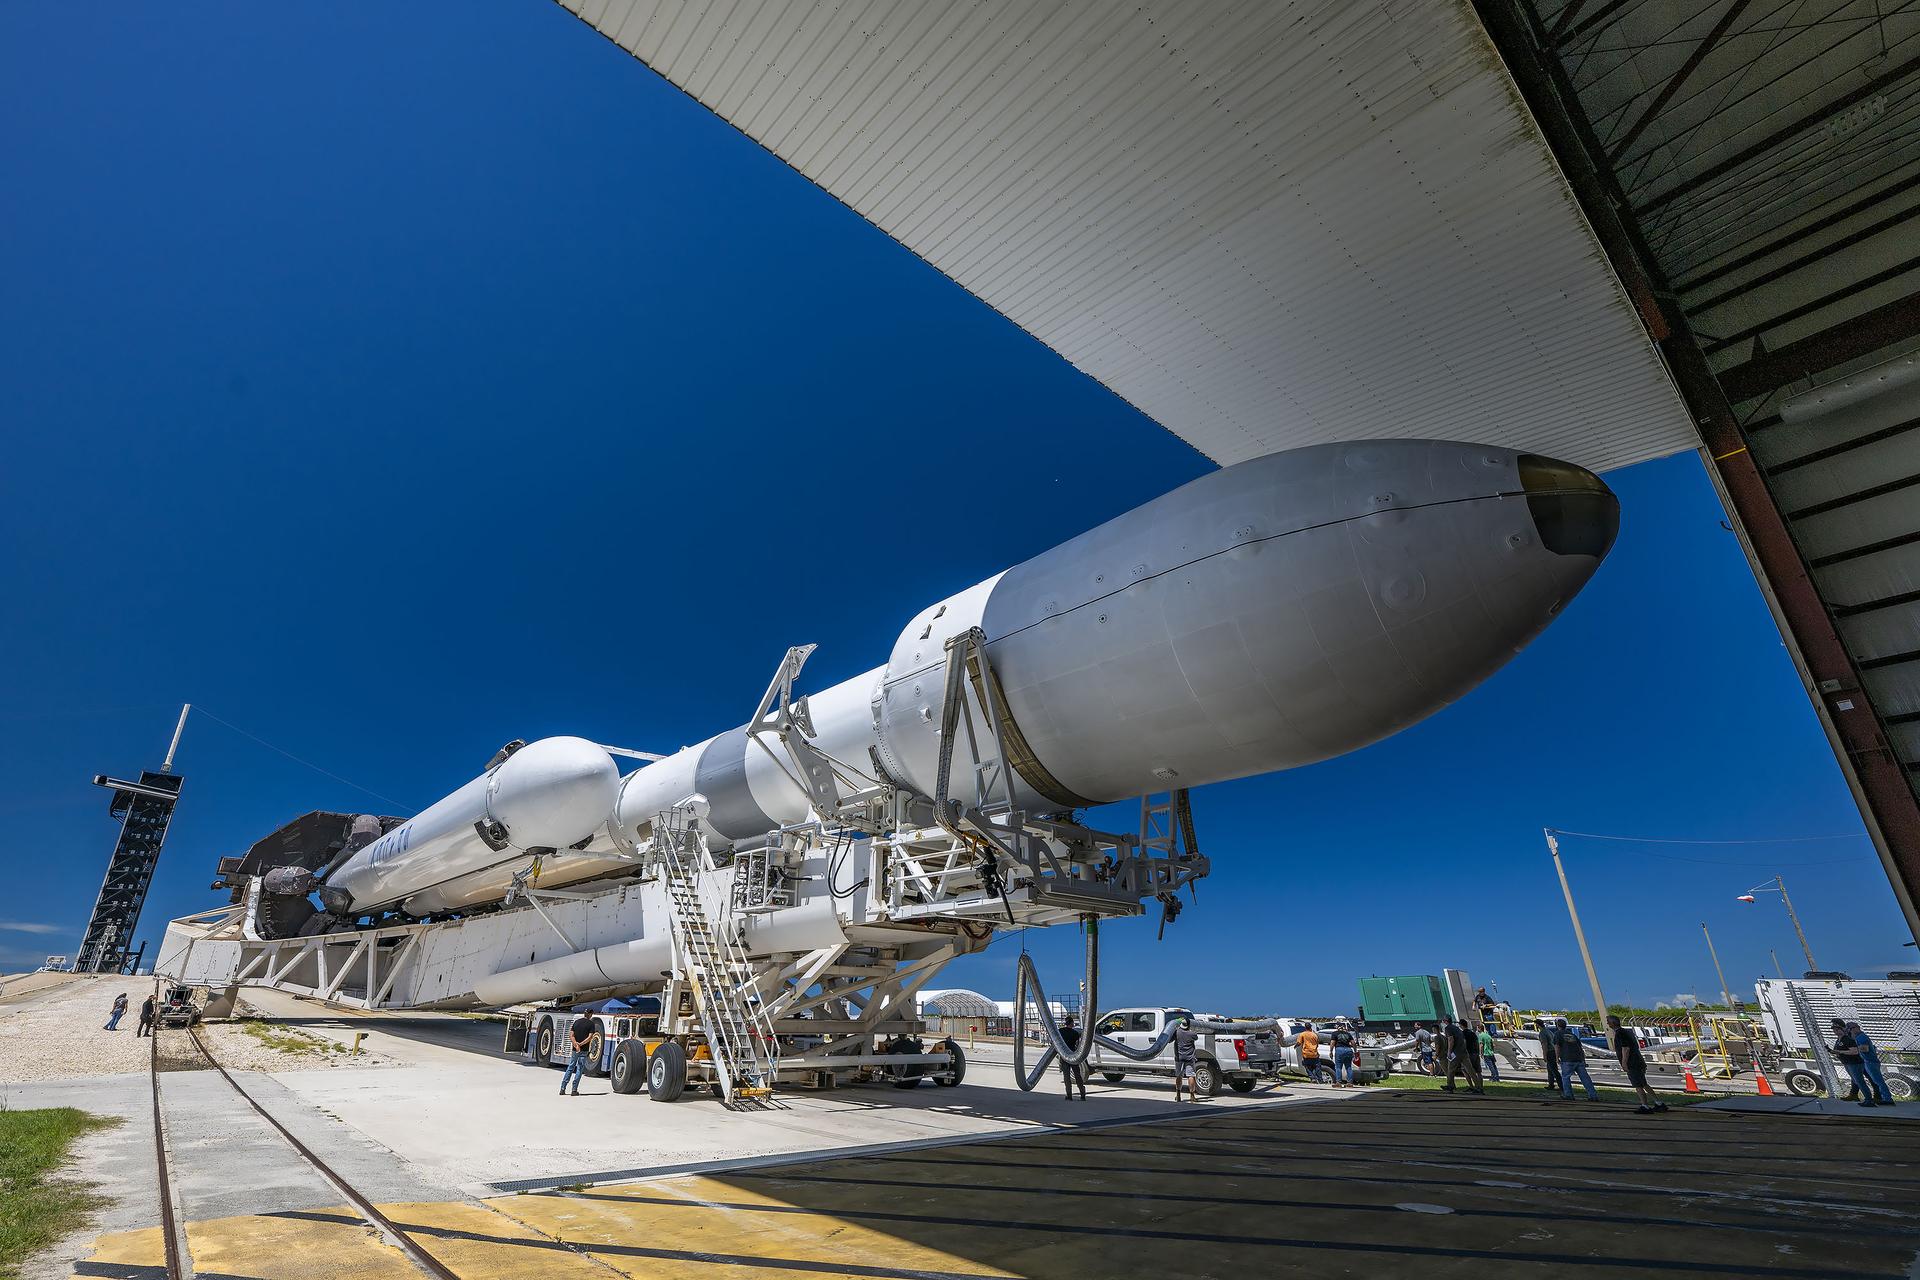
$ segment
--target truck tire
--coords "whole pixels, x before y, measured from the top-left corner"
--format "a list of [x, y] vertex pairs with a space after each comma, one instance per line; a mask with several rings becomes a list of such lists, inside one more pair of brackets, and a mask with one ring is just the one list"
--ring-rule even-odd
[[1335, 1078], [1331, 1068], [1323, 1064], [1318, 1064], [1308, 1072], [1308, 1078], [1313, 1083], [1321, 1085], [1331, 1085]]
[[1193, 1084], [1193, 1091], [1196, 1096], [1210, 1098], [1218, 1094], [1221, 1078], [1220, 1069], [1212, 1059], [1202, 1058], [1194, 1063]]
[[1126, 1073], [1121, 1071], [1102, 1071], [1101, 1076], [1108, 1084], [1120, 1084], [1126, 1077]]
[[1783, 1080], [1789, 1092], [1797, 1096], [1806, 1097], [1816, 1097], [1824, 1093], [1824, 1086], [1818, 1073], [1802, 1068], [1793, 1068], [1786, 1072]]
[[544, 1067], [552, 1066], [552, 1052], [554, 1045], [554, 1029], [552, 1021], [548, 1019], [542, 1019], [536, 1031], [534, 1060], [537, 1065]]
[[[920, 1063], [890, 1065], [887, 1070], [891, 1076], [894, 1087], [904, 1089], [916, 1088], [928, 1069], [927, 1064]], [[884, 1052], [898, 1054], [917, 1054], [924, 1051], [922, 1043], [916, 1038], [903, 1035], [888, 1043]]]
[[588, 1046], [588, 1064], [585, 1071], [588, 1076], [599, 1078], [608, 1075], [610, 1071], [602, 1070], [601, 1065], [604, 1059], [604, 1047], [605, 1025], [599, 1018], [593, 1019], [594, 1035]]
[[647, 1084], [649, 1095], [654, 1101], [670, 1102], [679, 1098], [687, 1083], [687, 1061], [684, 1048], [675, 1041], [665, 1041], [649, 1057], [647, 1065]]
[[625, 1040], [618, 1045], [614, 1054], [610, 1076], [613, 1092], [620, 1094], [632, 1094], [638, 1092], [648, 1073], [644, 1041]]
[[1229, 1080], [1229, 1087], [1237, 1093], [1246, 1094], [1253, 1091], [1256, 1081], [1250, 1078], [1237, 1077]]
[[965, 1056], [961, 1048], [954, 1039], [949, 1038], [942, 1042], [942, 1046], [951, 1054], [952, 1066], [944, 1071], [936, 1069], [932, 1077], [937, 1085], [943, 1087], [956, 1087], [964, 1080], [967, 1064]]
[[1912, 1101], [1916, 1095], [1916, 1085], [1912, 1078], [1898, 1074], [1886, 1074], [1886, 1081], [1890, 1096], [1897, 1102], [1905, 1102]]

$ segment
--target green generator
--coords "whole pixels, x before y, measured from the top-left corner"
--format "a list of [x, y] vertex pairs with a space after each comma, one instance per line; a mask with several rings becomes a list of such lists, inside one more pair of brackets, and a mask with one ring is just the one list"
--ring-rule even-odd
[[1442, 978], [1430, 975], [1359, 978], [1362, 1017], [1366, 1023], [1435, 1022], [1450, 1012], [1451, 1007], [1446, 997]]

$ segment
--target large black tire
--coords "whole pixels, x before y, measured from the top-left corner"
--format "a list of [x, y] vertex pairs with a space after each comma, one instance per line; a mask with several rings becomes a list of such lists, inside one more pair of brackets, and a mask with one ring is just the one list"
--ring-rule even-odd
[[1886, 1080], [1890, 1096], [1897, 1102], [1905, 1102], [1912, 1101], [1916, 1095], [1916, 1086], [1913, 1079], [1899, 1074], [1886, 1074]]
[[633, 1094], [638, 1092], [647, 1076], [647, 1058], [644, 1042], [635, 1040], [624, 1040], [617, 1047], [614, 1054], [610, 1076], [613, 1092], [620, 1094]]
[[[916, 1088], [928, 1071], [928, 1064], [920, 1063], [892, 1065], [887, 1069], [893, 1076], [892, 1082], [896, 1088], [907, 1089]], [[886, 1052], [901, 1054], [917, 1054], [925, 1051], [922, 1044], [917, 1038], [901, 1035], [887, 1045]]]
[[1121, 1071], [1101, 1071], [1102, 1078], [1108, 1083], [1113, 1084], [1120, 1084], [1126, 1077], [1126, 1073]]
[[553, 1065], [552, 1051], [554, 1046], [554, 1027], [551, 1020], [542, 1020], [536, 1034], [534, 1059], [536, 1064], [543, 1067]]
[[1229, 1081], [1229, 1086], [1235, 1092], [1243, 1094], [1250, 1093], [1255, 1087], [1255, 1080], [1248, 1078], [1234, 1078]]
[[1215, 1062], [1210, 1059], [1202, 1058], [1194, 1063], [1193, 1090], [1196, 1097], [1212, 1097], [1218, 1095], [1221, 1079], [1220, 1070]]
[[1331, 1085], [1336, 1080], [1332, 1068], [1324, 1064], [1316, 1064], [1308, 1073], [1309, 1079], [1314, 1083], [1324, 1085]]
[[1818, 1074], [1802, 1068], [1795, 1068], [1787, 1071], [1782, 1080], [1791, 1094], [1804, 1097], [1816, 1097], [1824, 1093], [1824, 1086]]
[[951, 1068], [944, 1070], [936, 1068], [933, 1074], [933, 1078], [936, 1084], [942, 1087], [956, 1087], [964, 1080], [967, 1064], [965, 1056], [961, 1048], [955, 1040], [949, 1038], [942, 1042], [942, 1046], [950, 1053], [952, 1061]]
[[658, 1046], [647, 1060], [647, 1083], [649, 1095], [654, 1101], [670, 1102], [679, 1098], [687, 1083], [687, 1062], [684, 1049], [677, 1042], [667, 1041]]
[[587, 1047], [588, 1056], [587, 1075], [598, 1078], [604, 1077], [610, 1073], [600, 1067], [604, 1056], [604, 1046], [605, 1024], [597, 1018], [593, 1020], [595, 1032]]

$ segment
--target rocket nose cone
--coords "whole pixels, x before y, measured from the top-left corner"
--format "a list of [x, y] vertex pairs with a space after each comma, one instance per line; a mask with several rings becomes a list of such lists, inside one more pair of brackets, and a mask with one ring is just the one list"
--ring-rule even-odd
[[1617, 536], [1619, 520], [1618, 500], [1596, 474], [1577, 465], [1526, 453], [1515, 460], [1531, 518], [1542, 547], [1555, 554], [1603, 559]]

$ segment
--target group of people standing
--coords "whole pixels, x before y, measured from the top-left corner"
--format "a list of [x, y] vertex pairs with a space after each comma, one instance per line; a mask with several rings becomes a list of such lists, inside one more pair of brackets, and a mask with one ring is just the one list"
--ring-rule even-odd
[[1865, 1107], [1895, 1105], [1880, 1064], [1877, 1045], [1857, 1021], [1832, 1019], [1830, 1026], [1836, 1038], [1831, 1050], [1851, 1079], [1858, 1105]]
[[[156, 1004], [154, 996], [149, 995], [142, 1004], [139, 1015], [138, 1036], [151, 1036], [155, 1018]], [[109, 1018], [103, 1029], [116, 1032], [120, 1019], [124, 1016], [129, 1004], [129, 995], [123, 992], [117, 995], [111, 1006]]]
[[[1358, 1087], [1355, 1066], [1358, 1038], [1349, 1020], [1342, 1017], [1337, 1019], [1324, 1038], [1332, 1053], [1332, 1082], [1334, 1088]], [[1309, 1023], [1296, 1036], [1295, 1043], [1299, 1052], [1301, 1066], [1310, 1080], [1316, 1078], [1316, 1069], [1320, 1063], [1320, 1046], [1324, 1037]]]
[[1500, 1080], [1491, 1035], [1483, 1028], [1476, 1030], [1469, 1020], [1448, 1015], [1431, 1028], [1421, 1026], [1416, 1028], [1415, 1039], [1422, 1073], [1433, 1075], [1445, 1074], [1444, 1091], [1456, 1091], [1456, 1078], [1463, 1081], [1469, 1092], [1483, 1094], [1485, 1079]]

